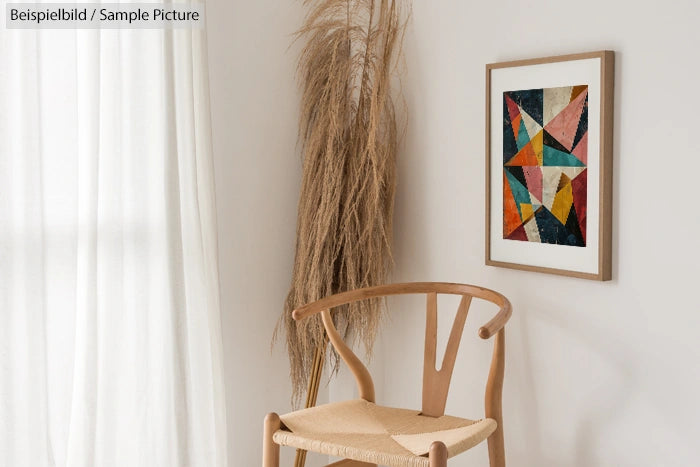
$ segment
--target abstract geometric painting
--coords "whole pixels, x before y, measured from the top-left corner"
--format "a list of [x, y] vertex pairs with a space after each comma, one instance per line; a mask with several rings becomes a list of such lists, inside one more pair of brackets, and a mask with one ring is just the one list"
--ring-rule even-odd
[[486, 64], [486, 129], [485, 265], [602, 281], [610, 280], [612, 276], [612, 226], [614, 77], [614, 51], [605, 50], [584, 53], [526, 59]]
[[582, 247], [586, 246], [588, 133], [588, 85], [574, 85], [563, 87], [520, 90], [503, 92], [503, 239]]

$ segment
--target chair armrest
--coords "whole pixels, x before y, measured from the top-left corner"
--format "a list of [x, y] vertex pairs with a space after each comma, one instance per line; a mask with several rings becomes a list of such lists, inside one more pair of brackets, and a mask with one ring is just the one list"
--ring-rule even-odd
[[305, 314], [301, 314], [298, 309], [293, 311], [293, 318], [298, 321], [308, 316], [321, 312], [322, 314], [322, 322], [329, 340], [338, 354], [352, 372], [358, 386], [359, 397], [369, 402], [375, 402], [375, 393], [373, 381], [369, 372], [363, 363], [345, 343], [335, 327], [333, 323], [329, 308], [323, 309], [316, 309]]
[[499, 311], [492, 319], [479, 329], [478, 335], [483, 339], [488, 339], [501, 330], [509, 319], [512, 313], [512, 307], [509, 301], [503, 296], [503, 303]]

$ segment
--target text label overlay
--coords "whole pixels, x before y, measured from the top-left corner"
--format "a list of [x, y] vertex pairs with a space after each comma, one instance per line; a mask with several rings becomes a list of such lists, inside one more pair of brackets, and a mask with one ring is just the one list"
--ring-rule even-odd
[[200, 28], [204, 26], [205, 14], [203, 1], [190, 3], [30, 3], [6, 3], [6, 29], [160, 29], [183, 28]]

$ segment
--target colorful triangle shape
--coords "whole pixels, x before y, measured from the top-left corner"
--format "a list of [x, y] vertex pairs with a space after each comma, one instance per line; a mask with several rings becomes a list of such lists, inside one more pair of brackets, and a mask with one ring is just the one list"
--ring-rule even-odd
[[529, 135], [535, 135], [542, 130], [542, 126], [538, 124], [536, 120], [520, 107], [520, 114], [522, 115], [522, 119], [524, 123]]
[[532, 141], [526, 145], [510, 160], [504, 165], [507, 166], [526, 166], [539, 165], [539, 160], [536, 155], [533, 148]]
[[545, 130], [561, 143], [567, 150], [571, 151], [575, 139], [584, 105], [588, 93], [585, 90], [545, 126]]
[[585, 166], [585, 164], [574, 156], [574, 155], [560, 151], [549, 146], [545, 145], [543, 151], [543, 166]]

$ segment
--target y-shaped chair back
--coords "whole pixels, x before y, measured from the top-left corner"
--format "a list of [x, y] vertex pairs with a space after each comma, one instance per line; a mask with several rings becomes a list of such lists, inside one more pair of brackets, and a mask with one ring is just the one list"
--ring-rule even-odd
[[[489, 439], [489, 452], [492, 466], [504, 465], [501, 397], [504, 373], [505, 339], [504, 326], [512, 312], [510, 303], [507, 298], [495, 291], [472, 285], [448, 283], [422, 282], [377, 286], [336, 294], [301, 307], [293, 312], [294, 319], [298, 320], [320, 312], [329, 340], [355, 377], [361, 398], [375, 403], [374, 385], [369, 372], [362, 362], [343, 341], [332, 321], [330, 310], [335, 307], [361, 300], [404, 294], [426, 294], [427, 301], [422, 402], [422, 413], [427, 416], [438, 417], [443, 415], [455, 362], [470, 304], [474, 297], [494, 303], [500, 308], [497, 314], [487, 323], [479, 329], [479, 336], [484, 340], [496, 335], [485, 395], [485, 416], [498, 422], [498, 428]], [[461, 301], [453, 324], [440, 370], [436, 369], [437, 323], [437, 294], [462, 295]]]

